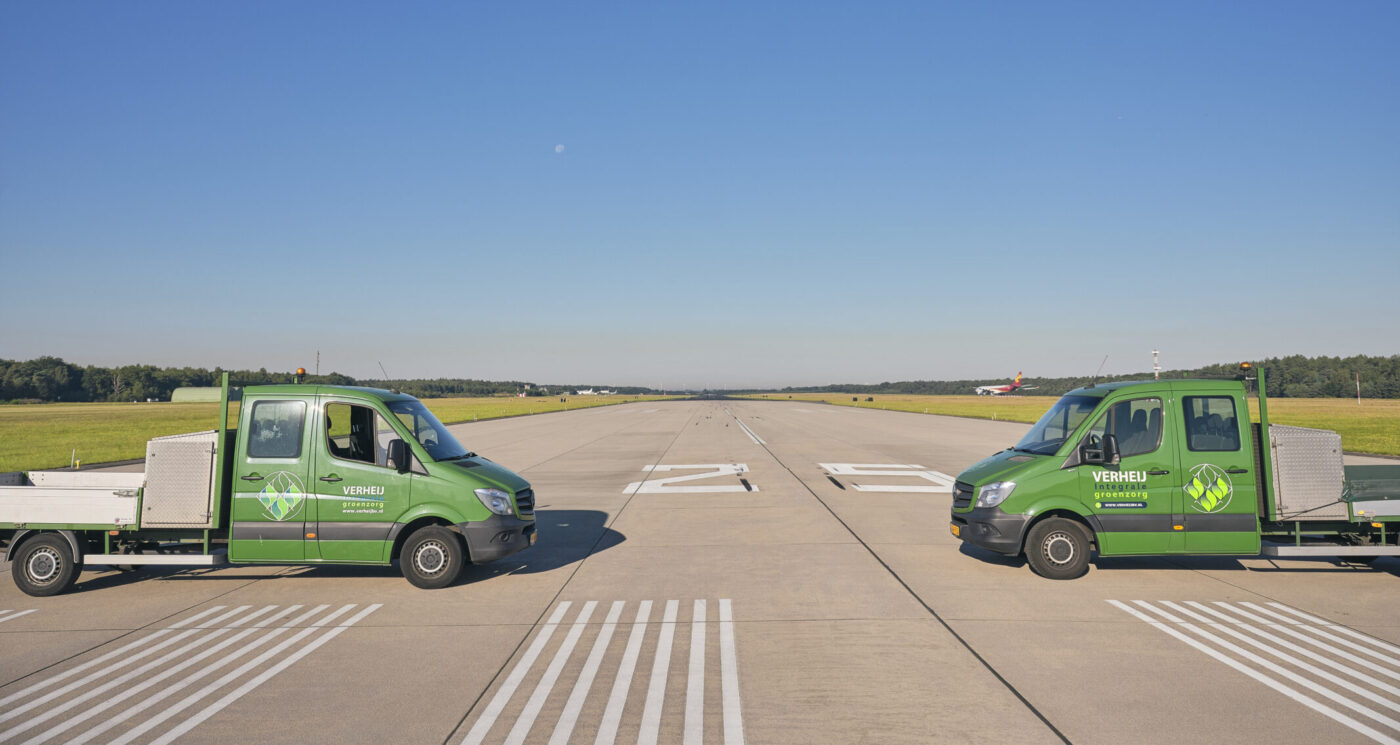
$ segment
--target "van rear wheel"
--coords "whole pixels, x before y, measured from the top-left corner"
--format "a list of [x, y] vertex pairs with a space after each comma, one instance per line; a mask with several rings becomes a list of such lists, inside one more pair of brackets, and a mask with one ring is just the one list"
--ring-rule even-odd
[[66, 539], [59, 534], [45, 533], [34, 537], [23, 544], [13, 556], [12, 567], [12, 576], [16, 586], [28, 595], [39, 597], [57, 595], [69, 589], [77, 581], [79, 568], [74, 560], [72, 551]]
[[400, 556], [400, 565], [405, 578], [416, 587], [427, 589], [436, 589], [448, 586], [458, 577], [464, 565], [462, 545], [458, 535], [436, 524], [420, 528], [410, 535], [403, 546]]
[[1089, 561], [1089, 540], [1083, 527], [1079, 523], [1063, 518], [1048, 518], [1036, 524], [1029, 532], [1025, 547], [1025, 555], [1033, 571], [1043, 577], [1060, 580], [1078, 578], [1086, 573]]

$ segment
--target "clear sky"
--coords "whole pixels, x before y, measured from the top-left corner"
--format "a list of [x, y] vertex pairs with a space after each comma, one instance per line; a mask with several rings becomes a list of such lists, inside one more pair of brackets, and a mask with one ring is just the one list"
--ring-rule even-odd
[[78, 364], [312, 368], [361, 376], [454, 377], [677, 387], [770, 386], [895, 380], [1088, 374], [1149, 370], [1154, 346], [1168, 368], [1285, 354], [1400, 354], [1400, 2], [598, 3], [8, 2], [0, 15], [0, 358], [58, 355]]

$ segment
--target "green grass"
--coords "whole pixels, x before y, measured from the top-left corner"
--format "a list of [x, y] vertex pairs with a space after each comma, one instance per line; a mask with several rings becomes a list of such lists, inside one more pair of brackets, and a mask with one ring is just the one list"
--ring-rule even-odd
[[[1269, 401], [1270, 421], [1274, 423], [1336, 431], [1342, 436], [1343, 446], [1346, 451], [1400, 456], [1400, 399], [1363, 399], [1360, 405], [1353, 399], [1318, 399], [1276, 398]], [[1029, 396], [952, 396], [821, 394], [792, 394], [791, 400], [828, 403], [847, 406], [1033, 423], [1056, 401], [1053, 397]], [[745, 398], [789, 401], [787, 394], [755, 394]], [[1252, 415], [1257, 421], [1257, 401], [1251, 400]]]
[[[218, 425], [219, 403], [99, 403], [12, 405], [0, 406], [0, 472], [69, 466], [71, 457], [87, 464], [144, 458], [146, 440], [158, 436], [216, 429]], [[516, 398], [512, 397], [424, 399], [424, 404], [446, 424], [652, 400], [675, 397], [619, 396], [569, 397], [566, 404], [557, 397]]]

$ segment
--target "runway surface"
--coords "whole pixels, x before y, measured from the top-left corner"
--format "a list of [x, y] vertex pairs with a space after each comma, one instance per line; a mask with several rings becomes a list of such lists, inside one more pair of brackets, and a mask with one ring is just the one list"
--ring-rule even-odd
[[525, 475], [536, 488], [540, 543], [500, 562], [469, 568], [458, 584], [440, 591], [417, 591], [391, 568], [245, 567], [193, 571], [87, 572], [71, 594], [39, 600], [0, 582], [0, 742], [685, 743], [1206, 743], [1267, 740], [1274, 744], [1397, 742], [1400, 732], [1400, 560], [1382, 559], [1373, 568], [1331, 561], [1195, 558], [1100, 559], [1079, 581], [1039, 579], [1017, 560], [962, 547], [947, 530], [951, 478], [968, 465], [1015, 442], [1027, 425], [776, 401], [696, 401], [636, 404], [453, 426], [462, 444]]

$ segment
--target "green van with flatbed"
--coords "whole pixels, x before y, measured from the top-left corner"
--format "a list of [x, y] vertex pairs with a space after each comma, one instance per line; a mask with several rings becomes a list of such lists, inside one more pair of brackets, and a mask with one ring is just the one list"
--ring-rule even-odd
[[1060, 398], [1014, 446], [969, 467], [956, 478], [949, 530], [963, 541], [1004, 555], [1025, 556], [1033, 571], [1048, 578], [1067, 579], [1084, 575], [1094, 550], [1101, 556], [1157, 555], [1336, 556], [1368, 561], [1382, 555], [1400, 555], [1400, 465], [1344, 466], [1340, 436], [1328, 431], [1269, 424], [1263, 372], [1259, 373], [1258, 421], [1252, 423], [1245, 380], [1179, 380], [1105, 383], [1077, 389]]
[[373, 388], [295, 384], [232, 388], [224, 375], [219, 429], [150, 440], [143, 472], [56, 471], [12, 475], [12, 485], [0, 486], [0, 539], [17, 585], [29, 595], [53, 595], [70, 588], [83, 566], [266, 564], [397, 564], [415, 586], [438, 589], [454, 582], [465, 564], [493, 561], [526, 548], [535, 541], [534, 496], [530, 483], [512, 471], [464, 448], [420, 401], [403, 393]]

